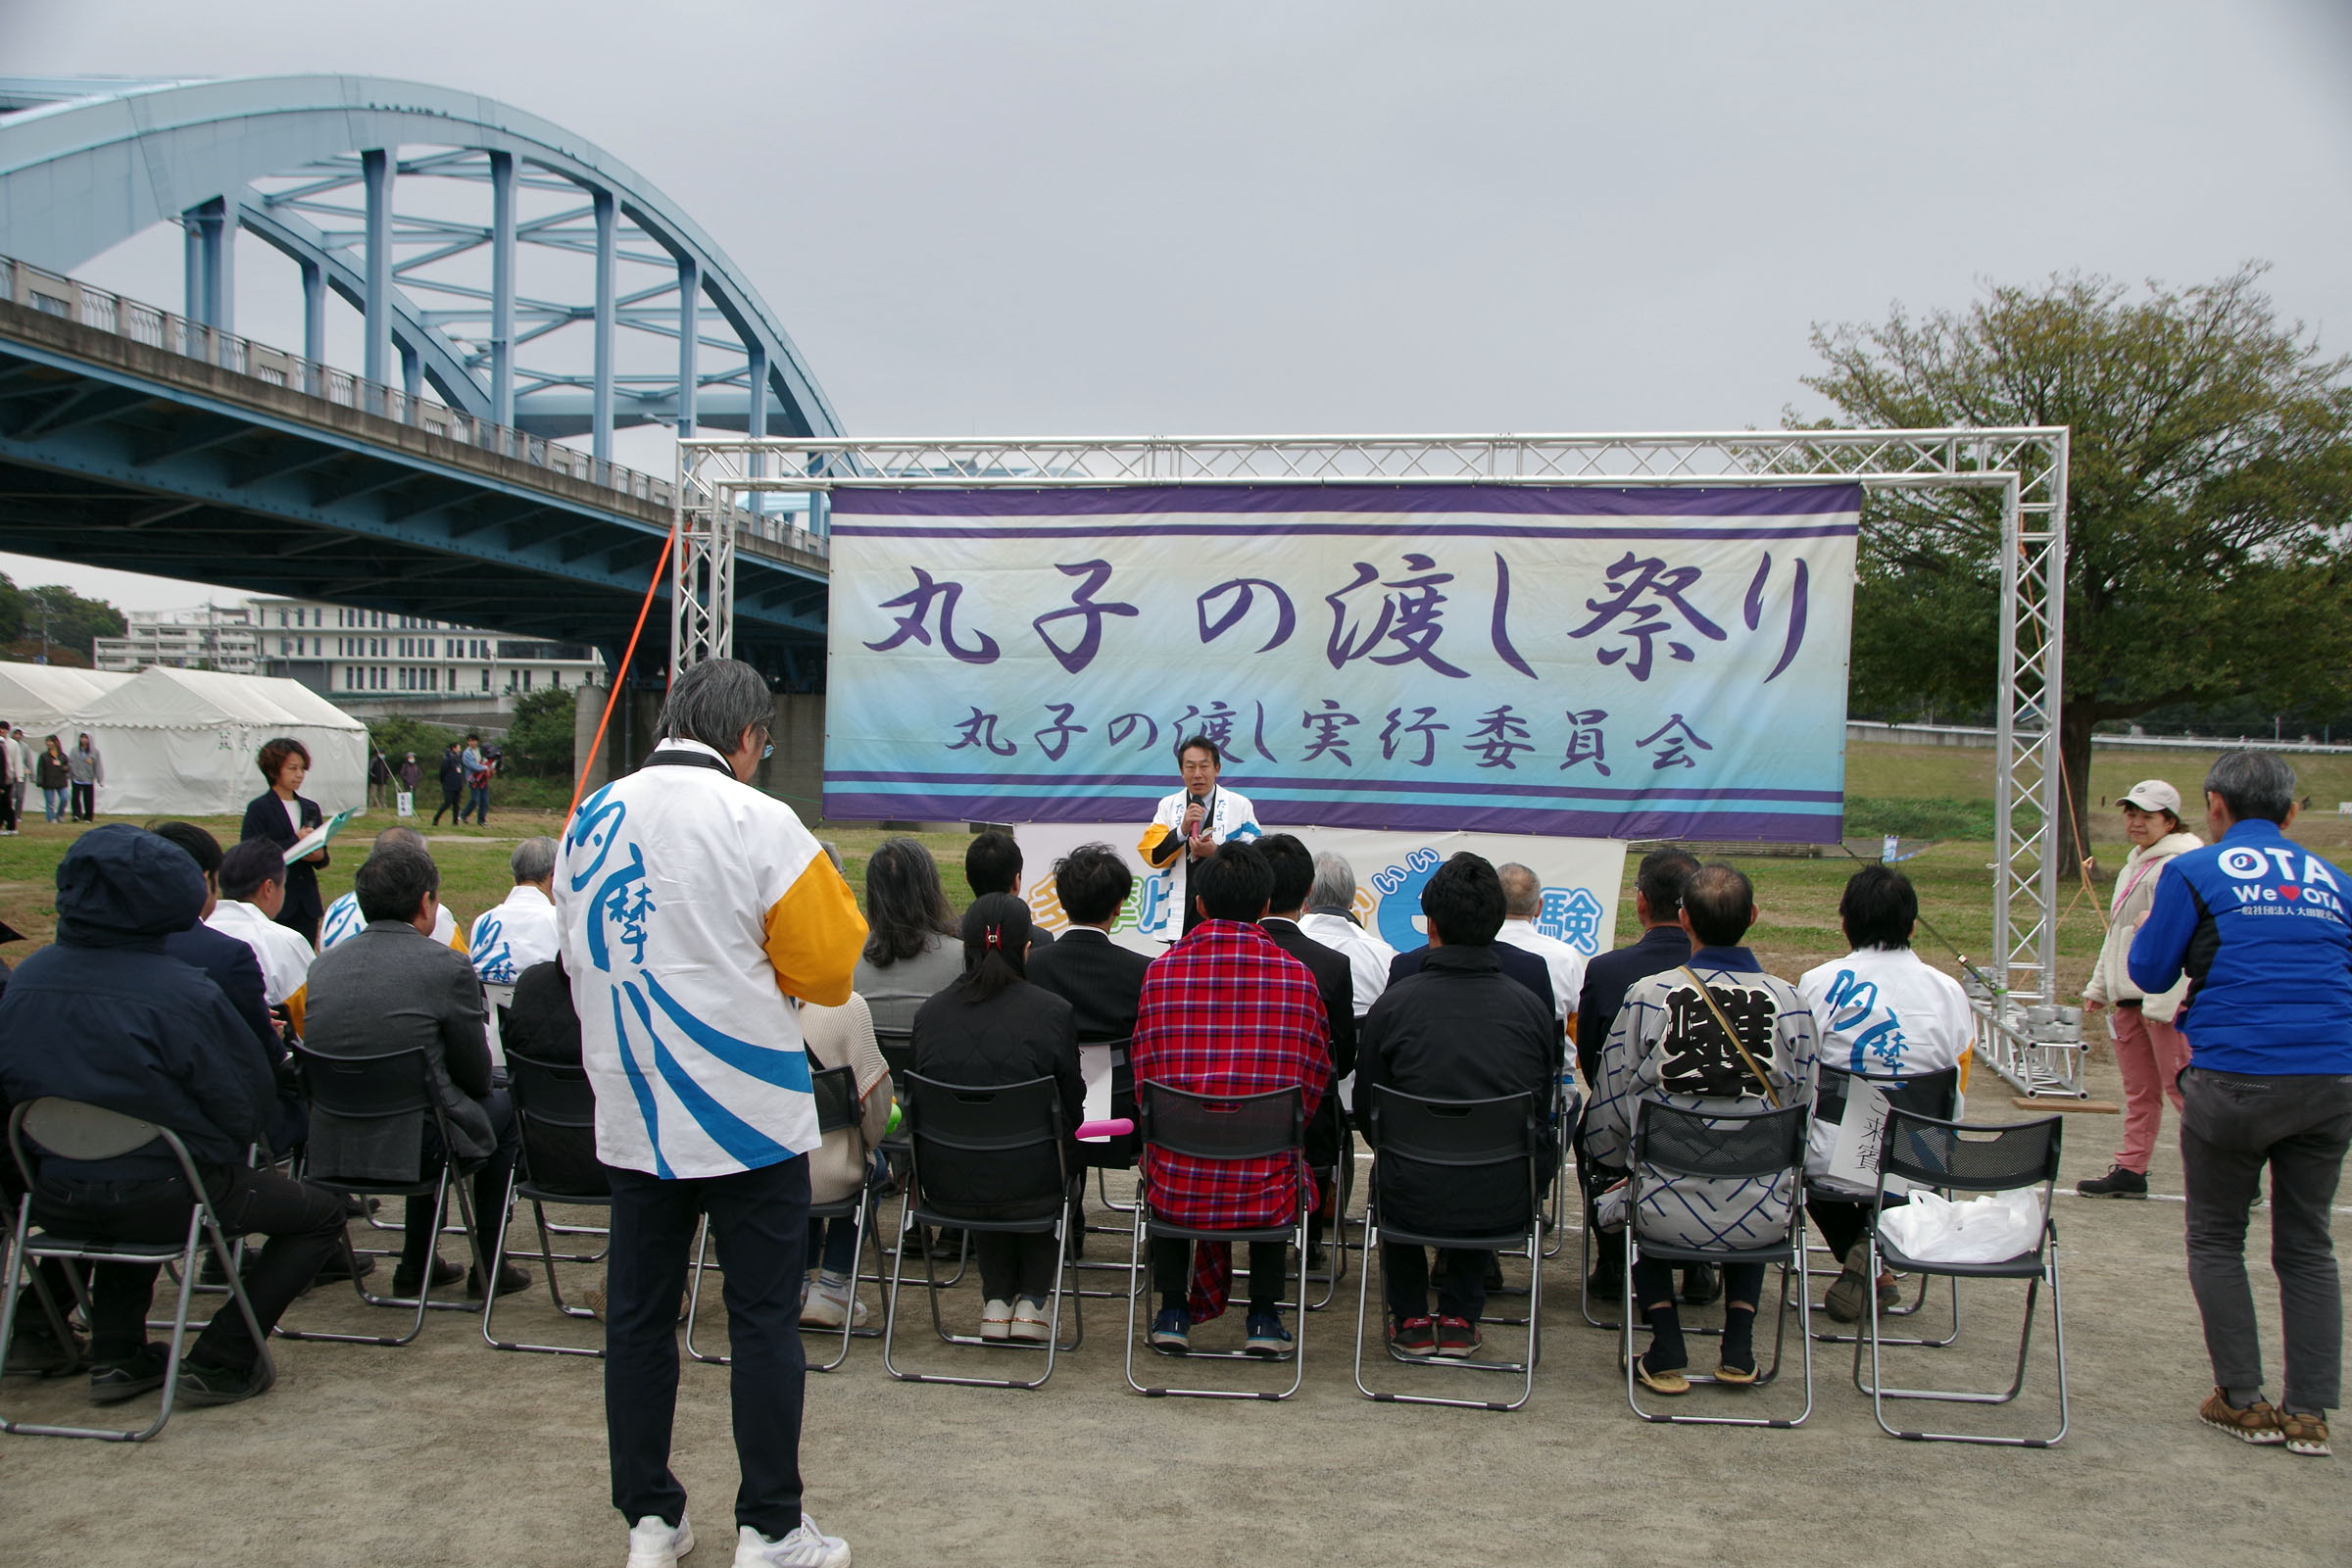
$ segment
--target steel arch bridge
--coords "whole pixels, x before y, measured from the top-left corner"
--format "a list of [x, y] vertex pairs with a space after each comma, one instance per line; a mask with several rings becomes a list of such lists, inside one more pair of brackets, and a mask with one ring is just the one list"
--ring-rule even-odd
[[646, 422], [782, 435], [837, 435], [839, 423], [805, 361], [765, 303], [692, 218], [618, 159], [558, 125], [485, 97], [420, 83], [356, 76], [310, 75], [211, 80], [0, 79], [0, 250], [62, 273], [159, 222], [185, 229], [188, 318], [233, 332], [235, 235], [250, 231], [293, 263], [302, 280], [305, 359], [326, 360], [329, 294], [362, 313], [364, 378], [432, 393], [463, 414], [542, 436], [590, 435], [594, 457], [608, 458], [613, 429]]

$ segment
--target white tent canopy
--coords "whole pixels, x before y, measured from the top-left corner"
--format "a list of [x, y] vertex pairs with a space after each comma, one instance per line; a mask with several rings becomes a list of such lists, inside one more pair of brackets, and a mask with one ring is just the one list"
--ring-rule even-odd
[[47, 735], [57, 734], [69, 752], [74, 744], [74, 716], [118, 687], [133, 678], [127, 674], [29, 663], [0, 662], [0, 719], [24, 730], [36, 755]]
[[74, 728], [88, 730], [103, 759], [105, 777], [97, 799], [102, 812], [131, 814], [235, 815], [267, 786], [258, 769], [258, 752], [270, 739], [285, 735], [301, 742], [311, 755], [312, 768], [302, 792], [329, 813], [364, 805], [368, 740], [365, 726], [295, 680], [154, 666], [129, 677], [72, 715]]

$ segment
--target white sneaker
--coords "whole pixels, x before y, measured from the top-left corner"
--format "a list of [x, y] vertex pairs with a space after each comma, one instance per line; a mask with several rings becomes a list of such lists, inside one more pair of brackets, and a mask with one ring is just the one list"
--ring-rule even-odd
[[980, 1338], [985, 1341], [1001, 1342], [1008, 1339], [1013, 1315], [1011, 1305], [1003, 1299], [990, 1299], [985, 1303], [979, 1329]]
[[739, 1527], [734, 1568], [850, 1568], [853, 1553], [845, 1540], [824, 1536], [810, 1517], [804, 1512], [800, 1526], [780, 1540], [771, 1542], [748, 1525]]
[[1043, 1306], [1029, 1302], [1025, 1298], [1017, 1303], [1009, 1329], [1010, 1339], [1030, 1343], [1043, 1343], [1050, 1337], [1052, 1330], [1051, 1322]]
[[863, 1303], [854, 1298], [851, 1286], [846, 1283], [837, 1291], [820, 1283], [809, 1290], [798, 1320], [803, 1327], [837, 1330], [844, 1326], [845, 1316], [855, 1326], [862, 1326], [867, 1316]]
[[630, 1531], [627, 1568], [674, 1568], [679, 1559], [691, 1552], [695, 1544], [689, 1520], [684, 1515], [674, 1529], [657, 1515], [650, 1515], [638, 1521]]

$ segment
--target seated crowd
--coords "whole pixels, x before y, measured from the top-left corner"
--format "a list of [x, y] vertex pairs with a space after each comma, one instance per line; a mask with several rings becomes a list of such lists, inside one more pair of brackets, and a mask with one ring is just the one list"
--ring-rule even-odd
[[[1839, 1261], [1827, 1313], [1850, 1323], [1894, 1282], [1868, 1278], [1873, 1193], [1830, 1181], [1824, 1162], [1848, 1085], [1867, 1076], [1930, 1114], [1949, 1115], [1974, 1025], [1964, 994], [1911, 951], [1919, 900], [1901, 871], [1872, 864], [1852, 875], [1838, 908], [1849, 953], [1789, 982], [1766, 972], [1746, 943], [1758, 913], [1747, 876], [1669, 848], [1644, 856], [1633, 880], [1640, 940], [1592, 958], [1538, 929], [1544, 891], [1531, 868], [1457, 853], [1419, 891], [1427, 945], [1398, 953], [1367, 927], [1352, 866], [1285, 833], [1224, 844], [1190, 867], [1185, 934], [1154, 958], [1112, 940], [1137, 882], [1118, 851], [1088, 843], [1051, 868], [1059, 941], [1037, 922], [1010, 834], [975, 835], [964, 865], [973, 900], [957, 919], [931, 853], [910, 837], [883, 839], [864, 865], [866, 936], [845, 1005], [799, 1004], [811, 1069], [849, 1068], [858, 1108], [810, 1158], [810, 1197], [820, 1205], [906, 1184], [906, 1157], [884, 1149], [902, 1073], [975, 1090], [1050, 1081], [1064, 1142], [1024, 1166], [925, 1155], [919, 1173], [929, 1208], [974, 1225], [1067, 1215], [1070, 1254], [1082, 1244], [1086, 1169], [1135, 1160], [1143, 1211], [1183, 1234], [1152, 1239], [1150, 1347], [1182, 1355], [1238, 1288], [1234, 1246], [1198, 1233], [1305, 1230], [1299, 1274], [1324, 1269], [1323, 1236], [1343, 1200], [1342, 1159], [1359, 1131], [1375, 1146], [1382, 1221], [1403, 1232], [1495, 1236], [1533, 1223], [1528, 1181], [1391, 1155], [1372, 1105], [1526, 1099], [1545, 1139], [1572, 1143], [1593, 1247], [1592, 1298], [1620, 1295], [1629, 1205], [1647, 1238], [1692, 1247], [1751, 1247], [1785, 1233], [1800, 1202]], [[387, 828], [323, 920], [319, 951], [287, 924], [289, 871], [279, 843], [259, 837], [227, 849], [187, 823], [98, 827], [75, 842], [57, 870], [57, 940], [9, 976], [0, 1003], [0, 1103], [51, 1096], [89, 1101], [177, 1131], [231, 1234], [265, 1237], [245, 1284], [264, 1332], [316, 1281], [368, 1272], [344, 1237], [355, 1205], [273, 1165], [388, 1183], [463, 1177], [473, 1220], [469, 1265], [441, 1258], [434, 1200], [409, 1198], [391, 1298], [408, 1302], [459, 1285], [476, 1299], [532, 1283], [512, 1263], [485, 1277], [521, 1143], [504, 1059], [579, 1067], [582, 1030], [557, 937], [554, 839], [517, 845], [508, 898], [464, 928], [442, 902], [435, 859], [414, 828]], [[1110, 1113], [1135, 1118], [1145, 1085], [1207, 1098], [1295, 1093], [1301, 1130], [1295, 1149], [1214, 1161], [1134, 1140], [1081, 1143], [1088, 1051], [1107, 1052]], [[144, 1329], [157, 1269], [117, 1264], [93, 1270], [86, 1344], [52, 1311], [23, 1310], [9, 1370], [88, 1370], [94, 1400], [124, 1400], [174, 1374]], [[1752, 1384], [1764, 1264], [1679, 1265], [1642, 1256], [1628, 1309], [1650, 1334], [1630, 1373], [1660, 1396], [1690, 1388], [1681, 1306], [1724, 1299], [1715, 1381]], [[1717, 1115], [1797, 1105], [1820, 1107], [1806, 1168], [1766, 1180], [1638, 1171], [1636, 1108], [1644, 1103]], [[110, 1161], [46, 1160], [30, 1195], [35, 1219], [98, 1239], [170, 1240], [185, 1230], [188, 1199], [175, 1160], [153, 1147]], [[1388, 1348], [1401, 1358], [1473, 1356], [1497, 1266], [1494, 1250], [1386, 1243], [1381, 1252]], [[1051, 1232], [971, 1231], [983, 1342], [1045, 1342], [1062, 1256]], [[417, 1052], [432, 1103], [403, 1115], [351, 1120], [304, 1103], [296, 1060], [353, 1060]], [[270, 1370], [238, 1313], [220, 1311], [175, 1369], [185, 1402], [223, 1403], [265, 1392]], [[801, 1324], [835, 1331], [858, 1323], [859, 1227], [840, 1219], [810, 1222]], [[1248, 1240], [1243, 1348], [1268, 1358], [1293, 1354], [1290, 1246]], [[539, 1148], [529, 1177], [558, 1192], [604, 1193], [604, 1172], [585, 1129]], [[1550, 1109], [1571, 1076], [1589, 1093], [1581, 1121], [1557, 1125]], [[47, 1300], [72, 1299], [65, 1277], [46, 1264]], [[963, 1237], [937, 1233], [907, 1245], [962, 1249]]]

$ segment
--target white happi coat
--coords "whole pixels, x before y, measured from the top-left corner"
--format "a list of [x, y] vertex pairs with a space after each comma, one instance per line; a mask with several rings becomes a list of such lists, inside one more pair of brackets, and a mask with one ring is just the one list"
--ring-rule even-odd
[[795, 998], [828, 1005], [846, 1004], [866, 926], [846, 884], [789, 807], [735, 780], [715, 750], [672, 738], [656, 755], [707, 759], [706, 765], [653, 763], [605, 787], [583, 803], [564, 837], [555, 876], [560, 942], [580, 1021], [583, 1062], [595, 1090], [597, 1155], [608, 1165], [677, 1179], [715, 1177], [775, 1164], [817, 1149], [821, 1142]]
[[534, 884], [516, 884], [505, 901], [476, 918], [470, 930], [468, 955], [479, 978], [487, 984], [514, 985], [523, 969], [555, 957], [558, 950], [558, 920], [554, 904]]
[[[1165, 865], [1152, 868], [1145, 879], [1138, 907], [1137, 930], [1145, 937], [1171, 944], [1182, 936], [1189, 899], [1189, 855], [1180, 853]], [[1241, 794], [1219, 787], [1213, 789], [1204, 817], [1203, 835], [1213, 843], [1244, 842], [1263, 836], [1250, 802]], [[1152, 850], [1179, 831], [1192, 796], [1181, 788], [1161, 801], [1139, 845], [1148, 867]]]

